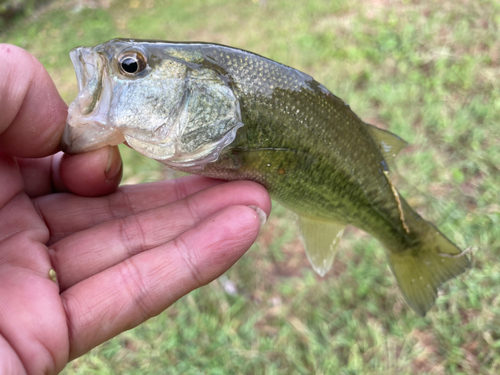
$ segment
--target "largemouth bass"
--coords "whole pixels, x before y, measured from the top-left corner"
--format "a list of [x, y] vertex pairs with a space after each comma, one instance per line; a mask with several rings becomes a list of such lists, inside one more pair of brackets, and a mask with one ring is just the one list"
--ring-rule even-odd
[[398, 193], [389, 176], [387, 161], [407, 144], [395, 135], [365, 123], [341, 100], [307, 74], [250, 52], [220, 45], [203, 43], [181, 43], [116, 39], [92, 48], [78, 47], [70, 53], [77, 75], [79, 95], [70, 106], [61, 148], [69, 153], [78, 153], [124, 142], [146, 156], [158, 160], [175, 169], [226, 180], [246, 179], [256, 181], [267, 188], [272, 197], [299, 215], [299, 221], [308, 257], [313, 267], [322, 276], [331, 266], [339, 239], [346, 224], [360, 228], [377, 238], [385, 247], [390, 267], [408, 304], [420, 315], [424, 315], [434, 303], [439, 285], [470, 268], [469, 258], [434, 226], [420, 217]]

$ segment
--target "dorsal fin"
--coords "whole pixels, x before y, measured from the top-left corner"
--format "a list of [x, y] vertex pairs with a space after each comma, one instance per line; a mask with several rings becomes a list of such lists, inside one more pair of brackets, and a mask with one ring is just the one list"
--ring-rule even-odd
[[379, 128], [369, 124], [365, 123], [366, 127], [372, 135], [377, 141], [384, 156], [387, 161], [391, 161], [400, 151], [409, 144], [398, 136], [388, 131]]

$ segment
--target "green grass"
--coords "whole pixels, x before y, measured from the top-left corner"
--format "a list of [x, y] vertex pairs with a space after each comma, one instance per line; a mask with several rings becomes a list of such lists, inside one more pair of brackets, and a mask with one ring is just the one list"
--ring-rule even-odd
[[[158, 317], [115, 338], [69, 364], [64, 374], [177, 374], [230, 374], [234, 373], [279, 374], [500, 374], [500, 200], [500, 6], [497, 0], [343, 1], [228, 0], [190, 1], [172, 0], [65, 2], [57, 0], [33, 12], [30, 18], [17, 20], [0, 34], [0, 40], [27, 48], [46, 66], [67, 102], [76, 97], [76, 81], [67, 52], [77, 45], [95, 45], [115, 37], [213, 41], [251, 50], [307, 72], [347, 102], [366, 121], [395, 132], [412, 144], [397, 158], [395, 178], [400, 191], [415, 208], [462, 247], [477, 247], [471, 272], [445, 285], [442, 296], [426, 318], [417, 317], [405, 304], [388, 269], [384, 251], [374, 239], [351, 227], [345, 234], [332, 271], [322, 280], [308, 266], [293, 215], [277, 204], [267, 225], [250, 251], [224, 277], [187, 296]], [[127, 184], [163, 178], [167, 173], [164, 167], [123, 148]], [[224, 285], [229, 281], [238, 287], [236, 296], [225, 292]], [[90, 3], [94, 9], [79, 6]]]

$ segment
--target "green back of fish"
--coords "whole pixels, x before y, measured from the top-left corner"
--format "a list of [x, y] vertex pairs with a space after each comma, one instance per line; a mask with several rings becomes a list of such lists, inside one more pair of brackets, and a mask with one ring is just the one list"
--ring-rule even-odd
[[342, 101], [308, 75], [259, 56], [242, 51], [215, 47], [204, 51], [211, 61], [215, 61], [227, 76], [240, 100], [243, 127], [238, 130], [237, 138], [222, 154], [218, 161], [205, 167], [206, 174], [225, 179], [250, 179], [262, 183], [275, 198], [298, 214], [309, 259], [319, 274], [324, 274], [330, 266], [344, 225], [351, 224], [372, 234], [382, 242], [388, 251], [388, 260], [407, 302], [417, 313], [424, 315], [433, 304], [437, 294], [437, 288], [445, 281], [461, 273], [471, 265], [466, 256], [431, 224], [421, 218], [399, 195], [389, 179], [386, 159], [392, 158], [406, 143], [394, 135], [366, 124]]

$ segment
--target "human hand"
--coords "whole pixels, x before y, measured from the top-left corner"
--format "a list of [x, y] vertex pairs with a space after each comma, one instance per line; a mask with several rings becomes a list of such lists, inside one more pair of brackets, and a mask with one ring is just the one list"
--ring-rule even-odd
[[[36, 59], [18, 47], [0, 44], [0, 147], [0, 374], [51, 374], [59, 372], [68, 362], [121, 332], [131, 328], [158, 314], [182, 296], [219, 276], [237, 261], [256, 239], [259, 231], [259, 218], [255, 211], [247, 206], [258, 206], [269, 215], [271, 203], [267, 192], [259, 184], [243, 181], [229, 183], [193, 176], [170, 181], [117, 188], [121, 178], [121, 160], [116, 147], [109, 147], [78, 155], [64, 155], [57, 153], [65, 122], [67, 109], [46, 71]], [[52, 281], [48, 274], [51, 269], [56, 271], [58, 282]]]

